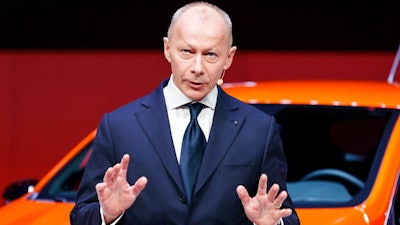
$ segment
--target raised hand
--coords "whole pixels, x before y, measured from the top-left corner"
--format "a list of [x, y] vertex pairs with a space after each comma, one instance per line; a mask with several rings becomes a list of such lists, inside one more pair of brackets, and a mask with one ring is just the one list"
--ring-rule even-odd
[[96, 189], [98, 197], [103, 213], [106, 224], [109, 224], [117, 218], [134, 203], [136, 199], [145, 187], [147, 183], [147, 178], [143, 177], [139, 178], [132, 187], [128, 182], [126, 178], [129, 161], [129, 155], [125, 154], [121, 160], [121, 162], [109, 168], [104, 175], [103, 182], [96, 185]]
[[258, 188], [256, 196], [252, 197], [249, 196], [248, 192], [244, 186], [240, 185], [237, 188], [237, 193], [241, 201], [245, 211], [245, 213], [249, 220], [258, 225], [277, 225], [281, 218], [286, 217], [292, 214], [292, 210], [290, 209], [280, 208], [283, 202], [287, 196], [287, 192], [283, 191], [278, 194], [280, 188], [278, 184], [273, 184], [267, 193], [267, 175], [262, 174], [259, 180]]

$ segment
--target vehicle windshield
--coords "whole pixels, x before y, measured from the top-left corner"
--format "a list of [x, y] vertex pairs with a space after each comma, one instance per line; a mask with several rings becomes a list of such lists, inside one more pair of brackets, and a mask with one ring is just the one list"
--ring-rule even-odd
[[[287, 178], [288, 190], [296, 207], [321, 207], [355, 205], [363, 201], [368, 195], [372, 187], [394, 123], [399, 114], [398, 110], [356, 107], [284, 105], [258, 104], [254, 106], [269, 114], [274, 115], [279, 125], [284, 149], [288, 164], [288, 174]], [[91, 152], [91, 142], [59, 172], [43, 189], [39, 194], [31, 198], [52, 200], [66, 202], [75, 202], [76, 193], [88, 158]]]
[[287, 183], [289, 192], [296, 207], [323, 207], [348, 206], [361, 203], [368, 195], [373, 185], [377, 172], [394, 124], [399, 112], [396, 110], [356, 107], [287, 105], [271, 105], [261, 104], [255, 106], [268, 113], [274, 115], [279, 125], [284, 150], [288, 165]]

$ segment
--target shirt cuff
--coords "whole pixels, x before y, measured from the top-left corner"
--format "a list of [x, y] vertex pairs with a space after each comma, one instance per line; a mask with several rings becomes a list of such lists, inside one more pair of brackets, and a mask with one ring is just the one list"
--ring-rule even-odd
[[[107, 225], [105, 222], [103, 211], [101, 207], [100, 208], [100, 213], [102, 222], [101, 225]], [[121, 219], [124, 214], [123, 212], [119, 217], [110, 224], [108, 225], [113, 225], [117, 224], [120, 219]]]
[[[280, 218], [277, 224], [278, 225], [284, 225], [283, 219], [281, 218]], [[257, 225], [255, 223], [252, 224]]]

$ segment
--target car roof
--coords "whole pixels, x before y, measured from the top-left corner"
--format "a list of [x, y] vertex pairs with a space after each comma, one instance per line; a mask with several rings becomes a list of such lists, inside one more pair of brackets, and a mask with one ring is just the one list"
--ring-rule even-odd
[[367, 107], [400, 109], [400, 85], [397, 83], [391, 83], [375, 81], [353, 81], [323, 80], [297, 80], [286, 81], [282, 80], [280, 81], [271, 81], [227, 83], [223, 85], [223, 89], [228, 93], [245, 102], [256, 104], [295, 104], [318, 105], [347, 106]]

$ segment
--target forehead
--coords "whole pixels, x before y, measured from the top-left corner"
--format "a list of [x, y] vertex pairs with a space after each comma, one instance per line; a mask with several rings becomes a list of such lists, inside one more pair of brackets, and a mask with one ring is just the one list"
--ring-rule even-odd
[[229, 36], [229, 31], [227, 25], [221, 15], [217, 13], [214, 9], [208, 8], [202, 8], [197, 7], [186, 10], [181, 16], [177, 22], [175, 27], [175, 31], [171, 38], [174, 39], [175, 35], [175, 41], [188, 42], [188, 44], [196, 44], [194, 43], [211, 45], [213, 44], [217, 46], [228, 42]]

